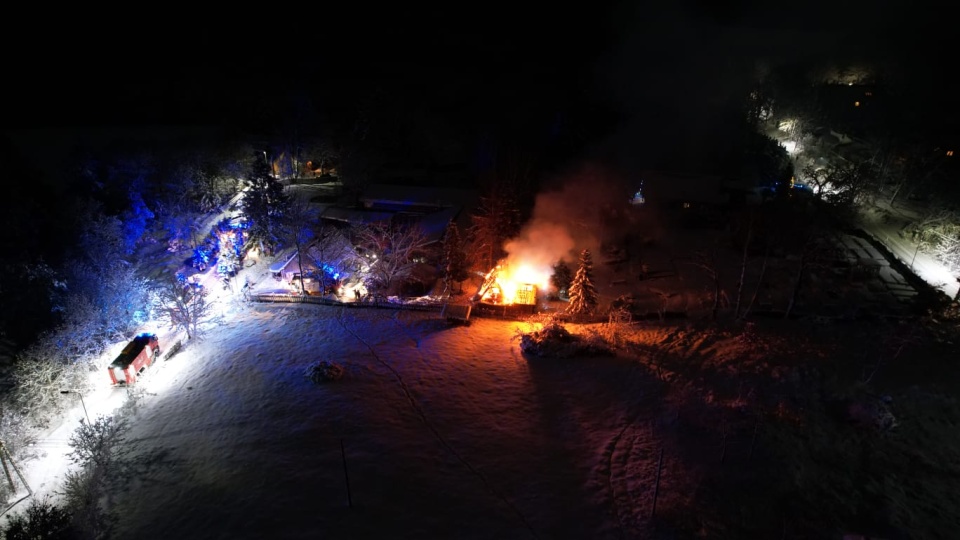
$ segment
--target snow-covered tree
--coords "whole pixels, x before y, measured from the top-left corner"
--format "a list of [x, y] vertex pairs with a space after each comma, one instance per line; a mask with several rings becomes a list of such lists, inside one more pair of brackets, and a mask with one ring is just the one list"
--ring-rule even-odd
[[141, 240], [144, 236], [155, 217], [154, 213], [149, 209], [143, 200], [141, 192], [131, 189], [129, 195], [129, 207], [122, 215], [124, 235], [124, 250], [127, 255], [132, 254]]
[[348, 269], [355, 269], [358, 265], [358, 255], [343, 232], [335, 226], [328, 224], [323, 224], [316, 231], [312, 242], [304, 255], [309, 256], [309, 260], [318, 270], [318, 276], [322, 290], [326, 290], [328, 277], [339, 277]]
[[11, 514], [4, 525], [0, 526], [0, 537], [10, 540], [31, 539], [58, 539], [77, 538], [81, 537], [73, 524], [73, 517], [70, 510], [54, 503], [47, 498], [35, 499], [31, 500], [25, 511], [21, 513]]
[[462, 282], [466, 280], [469, 276], [469, 267], [461, 236], [458, 227], [455, 222], [451, 221], [448, 225], [443, 240], [443, 274], [447, 289], [449, 289], [451, 283], [455, 282], [459, 285], [459, 289], [462, 293]]
[[210, 305], [207, 300], [207, 292], [200, 284], [190, 283], [180, 273], [163, 279], [156, 284], [156, 292], [161, 314], [175, 329], [186, 331], [189, 340], [195, 338], [199, 335], [199, 327], [202, 322], [206, 321], [210, 314]]
[[99, 353], [102, 346], [121, 338], [151, 317], [148, 286], [138, 268], [136, 257], [127, 253], [123, 224], [118, 218], [105, 215], [97, 202], [79, 206], [75, 214], [77, 237], [73, 252], [62, 268], [64, 277], [59, 302], [53, 307], [62, 318], [56, 331], [65, 355], [72, 360], [81, 359], [87, 355]]
[[381, 223], [363, 225], [356, 230], [357, 245], [362, 248], [368, 260], [372, 288], [377, 289], [389, 290], [396, 281], [410, 276], [416, 264], [414, 258], [417, 252], [426, 246], [426, 236], [419, 226]]
[[298, 266], [301, 270], [299, 276], [301, 291], [305, 293], [304, 280], [304, 252], [314, 237], [313, 226], [318, 217], [317, 212], [311, 206], [309, 202], [301, 198], [291, 200], [284, 218], [284, 231], [286, 236], [296, 249]]
[[845, 161], [833, 163], [823, 168], [809, 166], [803, 169], [802, 174], [803, 180], [813, 187], [814, 195], [838, 208], [850, 208], [854, 205], [864, 202], [868, 194], [867, 190], [871, 173], [869, 163], [854, 163]]
[[584, 249], [581, 253], [579, 259], [579, 265], [569, 289], [570, 303], [568, 307], [568, 312], [576, 315], [590, 313], [599, 303], [597, 290], [593, 282], [593, 267], [592, 256], [589, 250]]
[[246, 188], [242, 201], [243, 212], [250, 224], [248, 232], [250, 241], [258, 246], [263, 253], [270, 253], [278, 246], [282, 229], [282, 221], [288, 205], [288, 199], [284, 193], [282, 184], [271, 176], [269, 167], [264, 160], [256, 159], [251, 162], [251, 166], [244, 183]]

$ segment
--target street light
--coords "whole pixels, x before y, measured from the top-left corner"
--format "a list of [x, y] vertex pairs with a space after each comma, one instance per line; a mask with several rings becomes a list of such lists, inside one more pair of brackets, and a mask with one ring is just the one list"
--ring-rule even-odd
[[64, 395], [69, 394], [76, 394], [79, 396], [88, 424], [92, 424], [90, 421], [81, 392], [74, 390], [61, 390], [60, 393]]

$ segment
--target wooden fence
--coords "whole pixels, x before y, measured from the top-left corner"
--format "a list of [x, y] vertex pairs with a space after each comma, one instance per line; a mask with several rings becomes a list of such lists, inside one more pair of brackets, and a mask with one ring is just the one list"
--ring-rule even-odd
[[247, 294], [247, 300], [252, 302], [271, 303], [304, 303], [353, 308], [372, 308], [440, 312], [443, 308], [443, 303], [431, 304], [392, 302], [376, 299], [359, 302], [344, 302], [337, 300], [318, 296], [266, 293], [268, 294]]

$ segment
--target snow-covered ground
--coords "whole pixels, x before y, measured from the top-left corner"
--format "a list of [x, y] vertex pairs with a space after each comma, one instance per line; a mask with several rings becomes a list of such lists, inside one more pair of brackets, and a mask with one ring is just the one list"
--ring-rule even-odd
[[[139, 463], [124, 492], [116, 494], [112, 508], [119, 517], [117, 538], [314, 538], [320, 536], [360, 538], [611, 538], [641, 533], [647, 525], [657, 442], [647, 422], [634, 423], [655, 414], [656, 379], [629, 359], [528, 360], [520, 356], [514, 334], [528, 323], [477, 319], [468, 327], [451, 327], [435, 313], [305, 305], [252, 305], [227, 310], [221, 325], [171, 359], [156, 364], [141, 381], [147, 393], [129, 437]], [[26, 465], [38, 495], [56, 490], [56, 480], [64, 469], [52, 451], [48, 459]], [[341, 381], [317, 385], [303, 374], [318, 359], [342, 364], [346, 373]], [[70, 427], [80, 420], [74, 413], [58, 432], [62, 456]], [[629, 454], [617, 449], [617, 441], [629, 441]], [[344, 467], [345, 454], [350, 490], [348, 498]]]
[[[919, 250], [916, 242], [898, 235], [904, 224], [917, 218], [914, 212], [901, 207], [894, 208], [879, 198], [872, 207], [863, 208], [859, 225], [877, 241], [884, 245], [890, 252], [909, 268], [912, 273], [932, 287], [942, 292], [950, 298], [954, 298], [960, 288], [960, 277], [951, 272], [949, 268], [934, 257]], [[801, 151], [795, 146], [790, 146], [790, 136], [783, 130], [771, 129], [765, 133], [787, 147], [792, 158], [798, 171], [806, 165], [824, 164], [836, 159], [835, 154], [824, 152], [814, 144], [804, 144]]]
[[876, 208], [862, 212], [861, 226], [887, 249], [918, 277], [950, 298], [954, 298], [960, 286], [959, 276], [955, 276], [946, 266], [935, 258], [919, 250], [915, 242], [899, 235], [902, 227], [911, 217], [907, 211], [900, 209], [895, 209], [884, 203], [879, 203]]

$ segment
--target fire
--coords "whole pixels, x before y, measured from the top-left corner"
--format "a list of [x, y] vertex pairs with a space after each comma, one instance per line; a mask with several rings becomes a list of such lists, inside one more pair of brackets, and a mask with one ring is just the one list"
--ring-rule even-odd
[[507, 305], [518, 304], [535, 305], [538, 289], [546, 290], [549, 286], [549, 272], [535, 269], [532, 265], [523, 264], [512, 266], [501, 263], [487, 273], [479, 294], [482, 302]]

